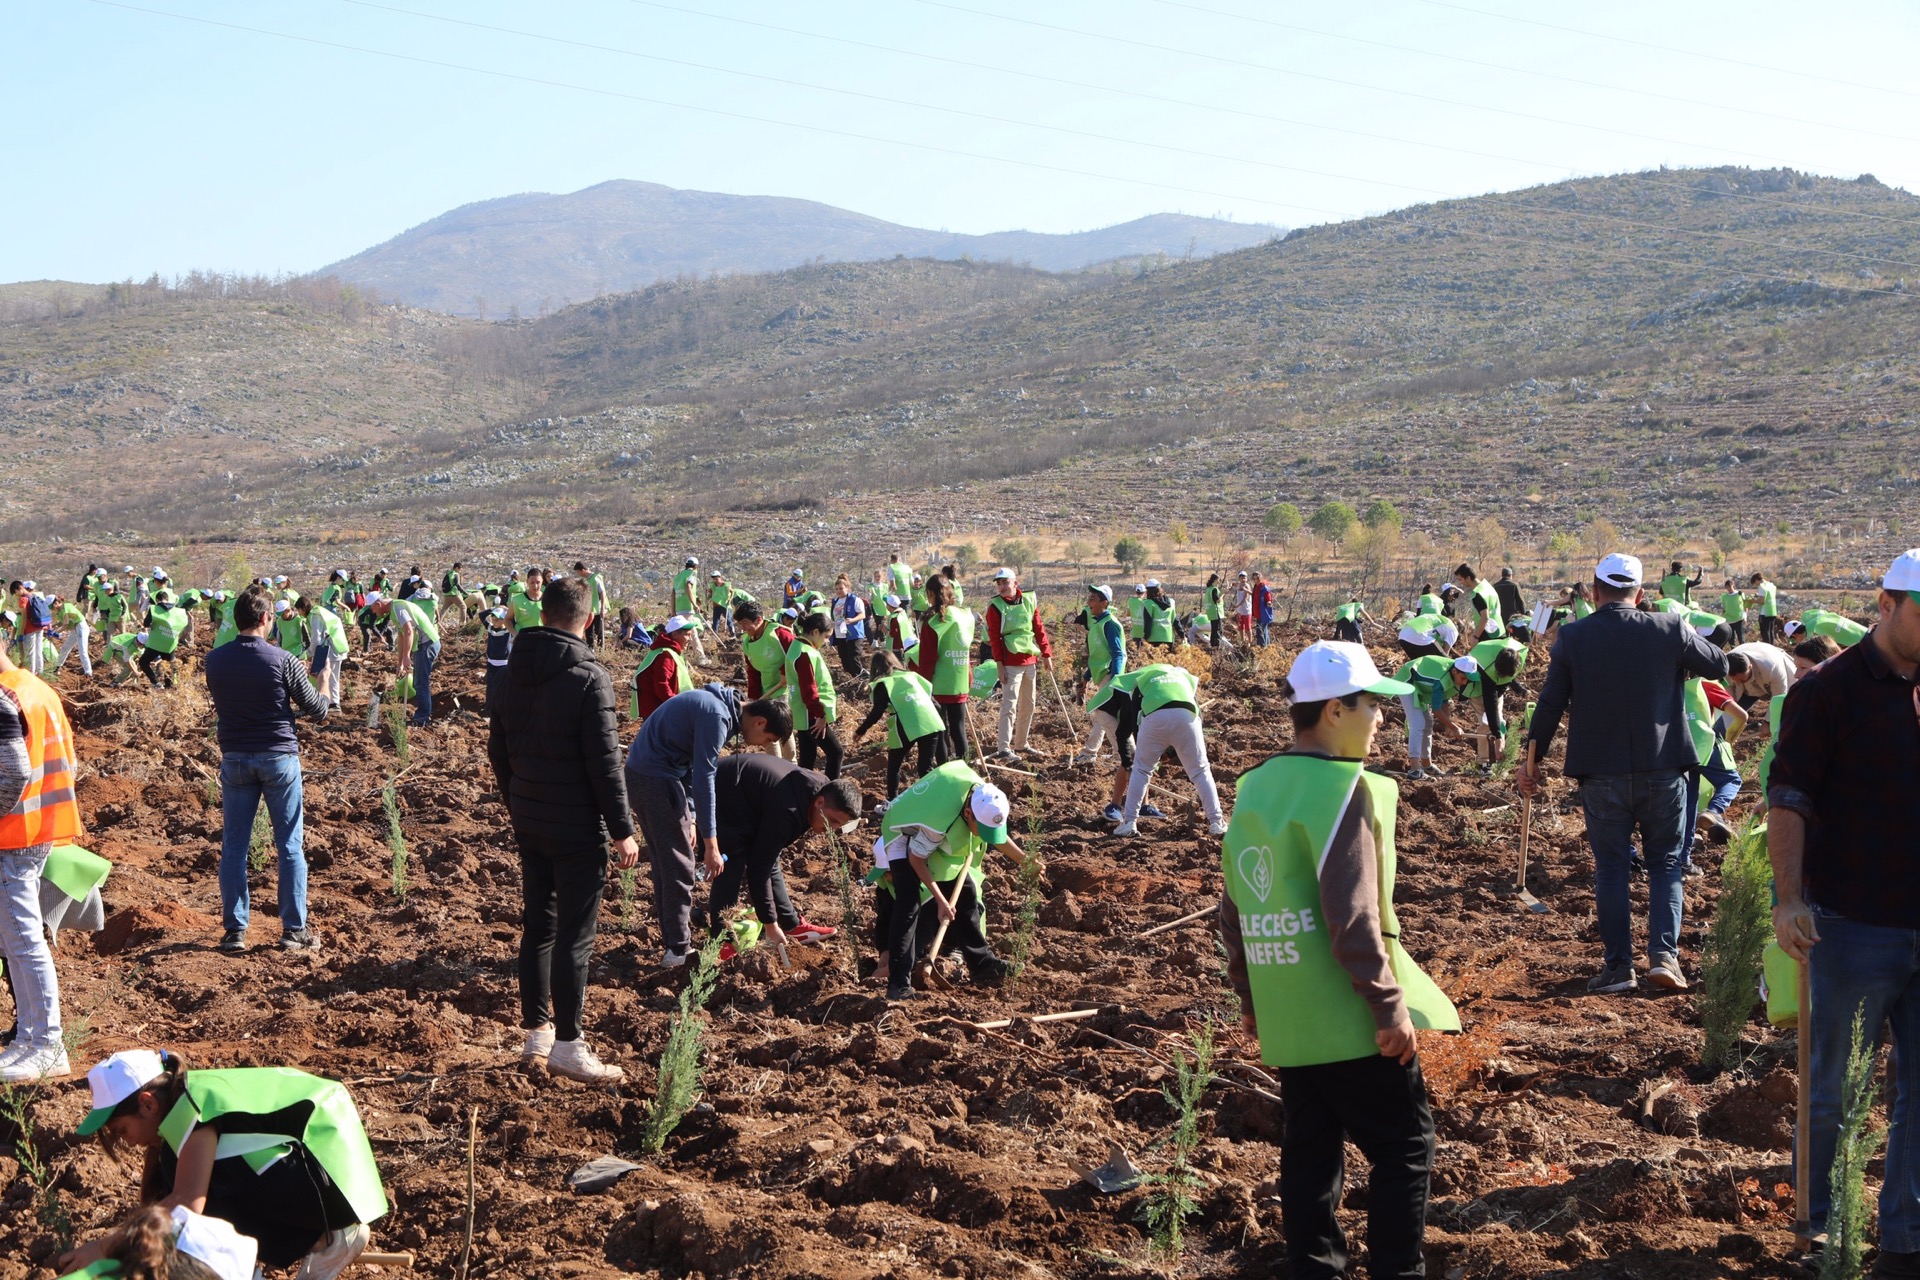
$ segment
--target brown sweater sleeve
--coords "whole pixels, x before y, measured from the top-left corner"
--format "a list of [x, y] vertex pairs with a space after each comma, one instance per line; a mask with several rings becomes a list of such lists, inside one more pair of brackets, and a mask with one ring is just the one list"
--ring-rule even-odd
[[1365, 787], [1358, 787], [1336, 830], [1319, 876], [1322, 917], [1335, 958], [1347, 972], [1355, 992], [1371, 1005], [1377, 1029], [1386, 1030], [1409, 1020], [1401, 989], [1392, 972], [1382, 929], [1377, 853], [1368, 817], [1369, 797]]
[[1227, 957], [1227, 978], [1238, 996], [1242, 1015], [1252, 1014], [1254, 1008], [1239, 913], [1230, 895], [1223, 889], [1218, 918], [1222, 945]]

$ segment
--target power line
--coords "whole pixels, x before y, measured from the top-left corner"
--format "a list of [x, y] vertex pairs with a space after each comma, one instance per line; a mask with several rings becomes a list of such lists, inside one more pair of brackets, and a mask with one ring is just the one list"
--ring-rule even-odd
[[[849, 37], [781, 25], [654, 0], [626, 0], [638, 6], [819, 41], [1055, 85], [1268, 122], [1541, 168], [1572, 177], [1574, 170], [1557, 162], [1536, 160], [1282, 116], [1240, 108], [1084, 81], [860, 40]], [[1904, 223], [1920, 218], [1920, 211], [1906, 217], [1829, 207], [1808, 207], [1789, 199], [1776, 199], [1756, 192], [1729, 192], [1725, 198], [1743, 199], [1826, 216]], [[1650, 184], [1691, 192], [1692, 188], [1647, 177]]]
[[1781, 75], [1787, 75], [1829, 84], [1905, 97], [1920, 97], [1920, 92], [1843, 79], [1806, 71], [1749, 61], [1547, 22], [1540, 20], [1487, 10], [1445, 0], [1415, 0], [1420, 3], [1494, 19], [1647, 49]]
[[1912, 137], [1760, 110], [1753, 108], [1689, 98], [1631, 86], [1613, 84], [1367, 38], [1212, 7], [1183, 0], [1153, 0], [1165, 6], [1273, 28], [1488, 69], [1679, 104], [1753, 116], [1758, 118], [1905, 142], [1920, 142]]
[[[923, 5], [1019, 25], [1148, 50], [1157, 54], [1172, 54], [1281, 75], [1495, 114], [1681, 147], [1692, 147], [1701, 145], [1680, 140], [1454, 99], [1297, 70], [1198, 50], [1187, 49], [965, 6], [945, 0], [914, 0]], [[1707, 149], [1781, 165], [1787, 162], [1783, 158], [1710, 144]]]

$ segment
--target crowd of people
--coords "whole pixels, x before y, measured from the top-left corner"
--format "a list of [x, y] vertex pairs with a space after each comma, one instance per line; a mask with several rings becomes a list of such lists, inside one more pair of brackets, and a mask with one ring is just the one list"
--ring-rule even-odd
[[[863, 584], [843, 573], [821, 592], [796, 568], [765, 603], [689, 555], [672, 578], [666, 614], [618, 602], [586, 563], [468, 587], [457, 563], [439, 577], [336, 571], [312, 593], [273, 576], [232, 589], [177, 588], [167, 573], [89, 568], [71, 600], [15, 581], [0, 661], [0, 934], [17, 1013], [0, 1081], [68, 1076], [49, 927], [99, 927], [103, 865], [81, 864], [73, 739], [51, 677], [72, 658], [91, 676], [96, 635], [116, 680], [176, 681], [207, 627], [199, 660], [217, 718], [223, 822], [221, 951], [247, 952], [249, 834], [264, 802], [277, 854], [278, 948], [299, 953], [322, 945], [308, 917], [298, 722], [338, 711], [352, 627], [380, 689], [430, 724], [443, 625], [480, 621], [490, 765], [518, 852], [522, 878], [521, 1061], [590, 1084], [624, 1077], [588, 1044], [583, 1011], [607, 872], [648, 861], [663, 968], [689, 965], [705, 934], [722, 953], [832, 936], [792, 902], [782, 855], [813, 832], [871, 845], [872, 975], [890, 1003], [918, 999], [941, 956], [958, 956], [974, 984], [995, 985], [1009, 972], [984, 928], [989, 854], [1023, 865], [1010, 798], [993, 775], [1047, 762], [1096, 769], [1110, 746], [1119, 766], [1091, 801], [1120, 840], [1166, 814], [1148, 799], [1159, 761], [1171, 750], [1187, 772], [1209, 837], [1221, 840], [1220, 931], [1247, 1031], [1279, 1074], [1287, 1112], [1281, 1203], [1295, 1275], [1341, 1275], [1347, 1250], [1334, 1216], [1347, 1140], [1370, 1160], [1373, 1274], [1417, 1274], [1434, 1140], [1414, 1030], [1458, 1030], [1456, 1013], [1405, 951], [1392, 905], [1399, 782], [1437, 777], [1436, 735], [1473, 738], [1480, 773], [1527, 748], [1516, 780], [1533, 795], [1562, 722], [1594, 862], [1600, 963], [1586, 990], [1604, 997], [1639, 986], [1629, 880], [1647, 877], [1646, 982], [1686, 991], [1679, 948], [1685, 888], [1744, 785], [1730, 746], [1760, 718], [1778, 739], [1761, 799], [1770, 814], [1780, 947], [1813, 973], [1814, 1165], [1829, 1161], [1852, 1010], [1891, 1026], [1903, 1058], [1920, 1054], [1906, 989], [1919, 895], [1896, 851], [1920, 815], [1897, 780], [1920, 762], [1920, 549], [1892, 566], [1872, 625], [1817, 607], [1787, 621], [1771, 581], [1725, 579], [1713, 612], [1693, 600], [1704, 576], [1673, 562], [1654, 587], [1633, 555], [1609, 554], [1587, 580], [1530, 609], [1510, 570], [1488, 582], [1468, 563], [1385, 619], [1349, 597], [1287, 669], [1291, 743], [1241, 778], [1229, 812], [1208, 762], [1201, 665], [1181, 651], [1270, 645], [1274, 594], [1259, 573], [1210, 576], [1190, 616], [1155, 579], [1117, 601], [1109, 584], [1049, 616], [1013, 567], [994, 571], [974, 608], [953, 565], [914, 572], [896, 553]], [[146, 1149], [141, 1213], [63, 1261], [76, 1268], [163, 1251], [187, 1268], [301, 1264], [303, 1280], [331, 1280], [364, 1248], [385, 1197], [353, 1103], [341, 1085], [273, 1067], [191, 1071], [169, 1052], [117, 1052], [88, 1072], [95, 1107], [81, 1131]], [[1883, 1258], [1920, 1260], [1920, 1159], [1905, 1126], [1910, 1088], [1901, 1077], [1883, 1203]], [[1033, 721], [1051, 699], [1072, 733], [1087, 732], [1070, 763], [1039, 759]], [[870, 796], [842, 774], [848, 755], [884, 725], [885, 794]], [[1409, 740], [1404, 771], [1378, 761], [1384, 708], [1402, 708]], [[1543, 646], [1548, 664], [1537, 696], [1511, 725], [1507, 697]], [[1389, 678], [1367, 650], [1368, 629], [1405, 658]], [[611, 646], [635, 659], [622, 691], [599, 653]], [[705, 670], [737, 643], [742, 687]], [[843, 701], [868, 707], [843, 737]], [[973, 717], [997, 697], [990, 738]]]

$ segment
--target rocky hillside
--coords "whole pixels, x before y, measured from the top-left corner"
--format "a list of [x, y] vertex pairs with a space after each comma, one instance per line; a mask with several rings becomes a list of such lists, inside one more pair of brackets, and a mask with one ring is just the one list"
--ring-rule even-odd
[[1070, 271], [1120, 258], [1206, 256], [1258, 244], [1281, 233], [1274, 227], [1164, 213], [1093, 231], [1068, 235], [1013, 231], [982, 235], [960, 235], [908, 227], [811, 201], [681, 190], [646, 182], [612, 181], [569, 194], [527, 193], [463, 206], [321, 271], [409, 304], [461, 315], [533, 317], [583, 300], [676, 278], [779, 271], [818, 261], [849, 262], [915, 257], [1016, 262], [1051, 271]]

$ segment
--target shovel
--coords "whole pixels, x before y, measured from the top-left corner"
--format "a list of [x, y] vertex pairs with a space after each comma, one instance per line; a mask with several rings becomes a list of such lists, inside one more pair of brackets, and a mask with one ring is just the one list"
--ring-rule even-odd
[[1795, 1198], [1795, 1222], [1793, 1228], [1796, 1249], [1804, 1253], [1813, 1249], [1814, 1237], [1809, 1217], [1810, 1199], [1809, 1143], [1811, 1102], [1810, 1097], [1810, 985], [1808, 964], [1803, 961], [1797, 967], [1796, 1061], [1798, 1082], [1794, 1144]]
[[[951, 922], [942, 920], [930, 945], [923, 969], [929, 984], [943, 991], [954, 989], [952, 984], [939, 974], [938, 963], [941, 948]], [[970, 874], [973, 863], [972, 851], [961, 868], [960, 874], [953, 883], [964, 891], [965, 877]], [[957, 901], [959, 894], [958, 890], [955, 896]]]
[[[1518, 873], [1516, 883], [1518, 897], [1528, 911], [1539, 914], [1548, 913], [1550, 909], [1526, 888], [1526, 875], [1530, 840], [1532, 796], [1522, 793], [1521, 837]], [[1533, 771], [1535, 744], [1530, 741], [1527, 747], [1525, 768], [1530, 775]]]
[[1109, 1142], [1109, 1158], [1105, 1164], [1091, 1169], [1070, 1161], [1069, 1166], [1079, 1177], [1104, 1194], [1115, 1194], [1129, 1190], [1139, 1185], [1145, 1175], [1119, 1144]]

